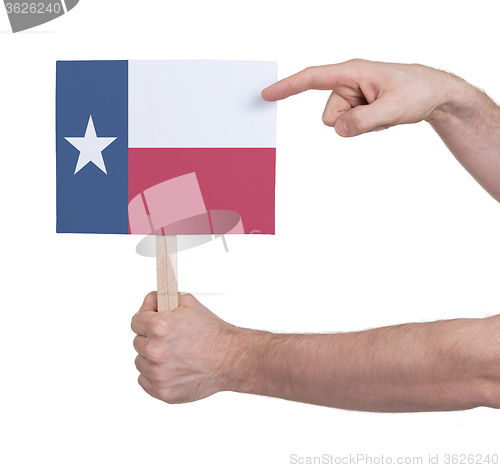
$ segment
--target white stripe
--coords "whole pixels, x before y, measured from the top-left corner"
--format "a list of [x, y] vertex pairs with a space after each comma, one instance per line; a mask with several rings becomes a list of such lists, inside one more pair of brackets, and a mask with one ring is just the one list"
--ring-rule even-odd
[[271, 148], [276, 146], [276, 104], [263, 101], [260, 94], [263, 89], [276, 81], [277, 69], [275, 62], [191, 61], [129, 61], [129, 148], [178, 147], [233, 147], [252, 147]]
[[61, 0], [62, 5], [64, 13], [66, 14], [67, 12], [66, 3], [65, 5], [65, 0]]

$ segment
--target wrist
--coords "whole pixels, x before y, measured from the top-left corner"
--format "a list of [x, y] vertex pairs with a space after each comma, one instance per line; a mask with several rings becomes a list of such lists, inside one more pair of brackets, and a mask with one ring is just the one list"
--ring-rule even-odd
[[260, 394], [266, 394], [266, 386], [270, 384], [269, 366], [272, 344], [275, 338], [281, 336], [269, 332], [235, 327], [235, 332], [227, 357], [228, 358], [223, 371], [222, 388], [223, 391], [232, 391], [241, 393]]
[[438, 71], [440, 74], [439, 80], [436, 81], [437, 85], [438, 98], [436, 100], [437, 104], [431, 111], [425, 120], [430, 123], [433, 127], [438, 127], [449, 122], [451, 120], [465, 120], [469, 119], [478, 105], [483, 101], [490, 101], [484, 93], [461, 78], [450, 73], [442, 71]]

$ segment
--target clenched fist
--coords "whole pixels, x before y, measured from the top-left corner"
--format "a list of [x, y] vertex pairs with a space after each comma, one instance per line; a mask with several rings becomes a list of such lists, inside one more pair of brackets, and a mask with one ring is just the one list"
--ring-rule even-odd
[[134, 340], [134, 347], [138, 353], [136, 360], [136, 366], [140, 373], [139, 383], [151, 396], [169, 403], [184, 403], [204, 398], [219, 391], [231, 389], [235, 379], [234, 367], [238, 354], [238, 348], [245, 331], [222, 320], [201, 304], [190, 294], [179, 294], [179, 307], [171, 312], [157, 313], [157, 293], [153, 292], [147, 295], [138, 313], [133, 317], [131, 327], [137, 335]]

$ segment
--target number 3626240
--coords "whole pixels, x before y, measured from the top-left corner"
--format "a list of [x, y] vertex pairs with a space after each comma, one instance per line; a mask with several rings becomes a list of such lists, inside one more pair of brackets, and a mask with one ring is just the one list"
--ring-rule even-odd
[[43, 14], [47, 13], [49, 14], [53, 13], [58, 14], [61, 12], [61, 7], [60, 3], [51, 3], [47, 4], [41, 3], [6, 3], [7, 14], [15, 13], [13, 14]]

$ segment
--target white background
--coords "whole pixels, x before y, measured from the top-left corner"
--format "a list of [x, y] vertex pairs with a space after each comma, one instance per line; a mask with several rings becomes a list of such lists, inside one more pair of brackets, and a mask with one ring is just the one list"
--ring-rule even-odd
[[[492, 1], [461, 2], [425, 0], [416, 3], [382, 0], [285, 2], [281, 1], [169, 1], [83, 0], [70, 14], [30, 32], [11, 35], [5, 11], [0, 11], [0, 128], [2, 237], [0, 465], [7, 467], [188, 467], [217, 465], [223, 467], [287, 467], [292, 454], [307, 456], [357, 454], [423, 456], [426, 461], [428, 454], [498, 452], [498, 411], [482, 408], [462, 412], [411, 414], [376, 414], [351, 412], [228, 392], [192, 404], [171, 406], [149, 397], [137, 384], [130, 321], [148, 291], [155, 289], [155, 262], [135, 254], [136, 236], [55, 235], [55, 60], [60, 59], [220, 59], [277, 61], [280, 79], [310, 65], [339, 62], [356, 57], [384, 61], [415, 62], [450, 70], [500, 99], [500, 67], [498, 59], [498, 19]], [[228, 237], [229, 255], [219, 240], [179, 255], [181, 291], [222, 294], [197, 296], [221, 318], [241, 326], [291, 332], [346, 331], [399, 323], [462, 317], [482, 317], [500, 313], [500, 205], [487, 195], [461, 167], [425, 122], [345, 140], [323, 125], [320, 118], [328, 92], [311, 91], [278, 104], [276, 236]]]

